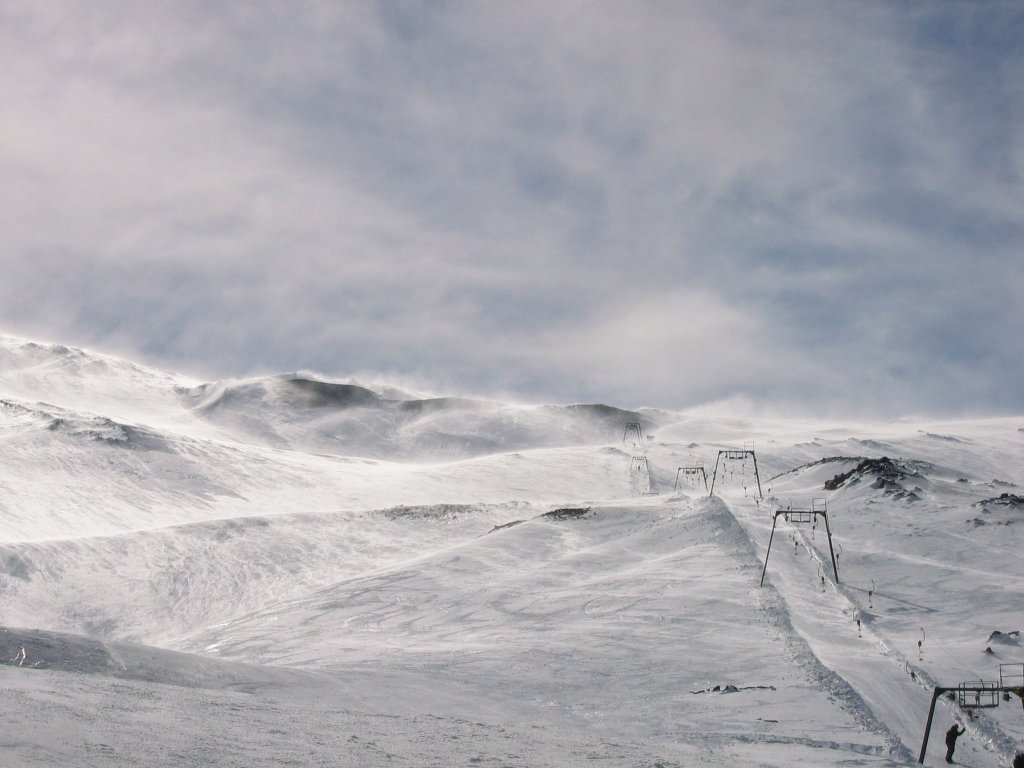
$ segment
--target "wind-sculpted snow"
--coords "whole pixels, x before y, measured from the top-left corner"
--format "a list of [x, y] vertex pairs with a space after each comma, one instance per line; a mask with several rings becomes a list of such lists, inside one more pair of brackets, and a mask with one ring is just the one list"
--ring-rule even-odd
[[26, 406], [15, 402], [0, 400], [0, 408], [5, 410], [12, 426], [21, 425], [24, 429], [41, 428], [84, 441], [92, 441], [134, 450], [170, 451], [167, 441], [157, 431], [118, 422], [106, 417], [79, 414], [52, 406]]
[[389, 399], [358, 385], [328, 382], [296, 374], [240, 382], [204, 384], [182, 392], [182, 402], [200, 417], [243, 440], [312, 453], [409, 461], [437, 461], [540, 448], [621, 442], [624, 426], [632, 421], [652, 425], [665, 414], [643, 414], [600, 405], [545, 406], [516, 406], [465, 398]]
[[[432, 397], [303, 374], [203, 384], [82, 350], [0, 337], [0, 718], [0, 758], [5, 766], [213, 765], [572, 766], [897, 766], [916, 757], [933, 685], [998, 677], [1001, 665], [1024, 672], [1024, 581], [1019, 568], [1024, 476], [1024, 419], [850, 424], [741, 418], [588, 405], [525, 406], [456, 397]], [[941, 760], [941, 733], [955, 717], [967, 724], [956, 754], [971, 766], [1005, 766], [1024, 737], [1019, 701], [968, 719], [945, 698], [939, 705], [927, 764]], [[679, 467], [704, 466], [710, 478], [719, 455], [753, 442], [764, 499], [758, 495], [752, 455], [719, 468], [712, 499], [696, 474], [676, 485]], [[835, 579], [825, 527], [779, 517], [766, 563], [772, 509], [826, 504], [839, 579]]]
[[0, 624], [30, 626], [165, 645], [178, 637], [222, 621], [225, 616], [254, 611], [271, 602], [417, 556], [422, 550], [442, 548], [477, 536], [529, 508], [525, 505], [438, 505], [355, 512], [295, 514], [215, 520], [127, 534], [0, 546]]
[[269, 448], [263, 440], [255, 444], [193, 437], [52, 406], [37, 406], [4, 399], [0, 404], [0, 456], [5, 470], [0, 501], [4, 541], [40, 540], [99, 536], [134, 530], [159, 528], [209, 519], [342, 509], [365, 510], [384, 506], [572, 499], [583, 481], [597, 496], [614, 496], [627, 491], [628, 474], [616, 471], [624, 459], [599, 447], [541, 449], [484, 456], [472, 460], [433, 465], [388, 462]]
[[144, 422], [154, 427], [182, 429], [194, 435], [202, 432], [204, 426], [178, 405], [177, 388], [190, 386], [191, 382], [184, 377], [82, 349], [53, 344], [42, 344], [0, 334], [0, 398], [31, 404], [42, 404], [128, 423]]
[[[497, 690], [513, 698], [514, 720], [537, 708], [550, 722], [584, 721], [615, 741], [641, 738], [650, 745], [675, 740], [702, 748], [724, 732], [752, 727], [743, 714], [753, 707], [767, 714], [797, 698], [804, 713], [827, 708], [838, 732], [865, 753], [887, 753], [885, 730], [864, 714], [821, 691], [821, 671], [808, 675], [813, 658], [804, 648], [795, 666], [792, 645], [756, 592], [757, 559], [749, 541], [720, 504], [695, 505], [561, 509], [360, 578], [348, 579], [198, 634], [185, 647], [223, 657], [310, 669], [344, 669], [373, 662], [414, 677], [430, 671], [446, 695], [487, 702]], [[804, 740], [802, 725], [762, 722], [750, 737], [788, 743]], [[747, 688], [735, 699], [694, 700], [684, 692], [724, 679]]]

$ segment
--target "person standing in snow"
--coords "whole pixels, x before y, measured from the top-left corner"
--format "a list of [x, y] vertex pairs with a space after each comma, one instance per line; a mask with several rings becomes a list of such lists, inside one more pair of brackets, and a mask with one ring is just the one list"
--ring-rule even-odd
[[965, 728], [959, 727], [955, 722], [946, 733], [945, 740], [947, 748], [945, 759], [947, 763], [952, 763], [956, 740], [965, 732]]
[[1012, 768], [1024, 768], [1024, 752], [1023, 752], [1016, 755], [1012, 764]]

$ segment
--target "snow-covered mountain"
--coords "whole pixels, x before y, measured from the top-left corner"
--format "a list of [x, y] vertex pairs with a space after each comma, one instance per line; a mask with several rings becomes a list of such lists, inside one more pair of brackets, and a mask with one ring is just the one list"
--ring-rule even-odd
[[[934, 686], [1024, 676], [1024, 585], [1019, 556], [1024, 534], [1024, 418], [871, 424], [750, 420], [593, 405], [531, 406], [457, 398], [431, 398], [303, 373], [205, 384], [93, 352], [0, 336], [0, 656], [2, 765], [137, 765], [886, 766], [915, 763]], [[997, 708], [966, 710], [945, 697], [939, 701], [926, 763], [942, 762], [942, 733], [955, 718], [967, 725], [956, 756], [970, 766], [1004, 766], [1024, 744], [1024, 712], [1013, 694]]]

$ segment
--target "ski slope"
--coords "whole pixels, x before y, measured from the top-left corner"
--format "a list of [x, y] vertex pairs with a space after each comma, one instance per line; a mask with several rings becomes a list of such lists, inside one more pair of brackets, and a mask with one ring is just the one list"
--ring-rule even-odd
[[[0, 681], [1, 765], [662, 766], [891, 766], [916, 764], [933, 686], [993, 678], [1024, 665], [1024, 580], [1018, 560], [1024, 524], [1024, 418], [871, 424], [751, 420], [593, 405], [535, 406], [441, 397], [303, 373], [207, 384], [88, 351], [0, 336]], [[942, 734], [955, 719], [966, 724], [956, 757], [965, 766], [1005, 766], [1024, 745], [1024, 713], [1017, 698], [970, 714], [941, 699], [925, 764], [942, 765]], [[773, 509], [806, 507], [824, 499], [838, 559], [836, 581], [824, 528], [779, 520], [766, 566]], [[703, 462], [710, 483], [719, 452], [750, 444], [757, 460], [720, 461], [712, 497], [694, 475], [676, 478], [678, 468]]]

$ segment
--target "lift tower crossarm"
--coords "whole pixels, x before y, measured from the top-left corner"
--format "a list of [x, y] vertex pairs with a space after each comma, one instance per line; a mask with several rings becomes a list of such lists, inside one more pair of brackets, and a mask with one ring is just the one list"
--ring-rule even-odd
[[[999, 693], [1011, 693], [1017, 695], [1022, 701], [1024, 706], [1024, 687], [991, 684], [981, 684], [980, 680], [977, 684], [965, 683], [954, 687], [938, 686], [934, 688], [923, 738], [918, 763], [923, 765], [925, 757], [936, 704], [940, 696], [946, 693], [955, 692], [962, 694], [967, 691], [988, 696], [994, 696]], [[995, 704], [982, 706], [998, 706], [998, 699], [994, 699]]]
[[755, 451], [751, 448], [745, 449], [727, 449], [719, 450], [716, 460], [715, 468], [709, 493], [709, 497], [713, 495], [718, 470], [720, 462], [723, 456], [728, 460], [742, 460], [750, 456], [753, 460], [753, 467], [758, 490], [758, 497], [764, 499], [760, 482]]
[[772, 512], [773, 524], [766, 555], [760, 586], [763, 586], [769, 557], [779, 514], [789, 519], [792, 515], [793, 522], [808, 523], [820, 516], [824, 519], [832, 565], [836, 583], [839, 583], [837, 564], [827, 512], [822, 509], [777, 509]]

